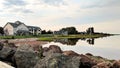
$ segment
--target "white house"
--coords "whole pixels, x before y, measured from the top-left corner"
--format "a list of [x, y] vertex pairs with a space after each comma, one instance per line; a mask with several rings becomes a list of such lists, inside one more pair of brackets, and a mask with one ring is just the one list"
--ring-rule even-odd
[[5, 35], [25, 35], [23, 34], [27, 35], [25, 34], [31, 34], [35, 35], [36, 33], [36, 35], [41, 34], [41, 28], [40, 27], [32, 26], [28, 26], [23, 23], [19, 21], [17, 21], [14, 23], [8, 22], [4, 27], [4, 31]]

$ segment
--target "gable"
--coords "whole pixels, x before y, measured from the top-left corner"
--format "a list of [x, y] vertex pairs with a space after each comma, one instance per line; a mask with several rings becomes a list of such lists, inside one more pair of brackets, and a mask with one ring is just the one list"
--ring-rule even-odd
[[22, 24], [18, 26], [17, 29], [18, 30], [23, 30], [28, 31], [29, 30], [25, 24]]
[[7, 23], [4, 27], [4, 29], [13, 29], [13, 26], [11, 24]]

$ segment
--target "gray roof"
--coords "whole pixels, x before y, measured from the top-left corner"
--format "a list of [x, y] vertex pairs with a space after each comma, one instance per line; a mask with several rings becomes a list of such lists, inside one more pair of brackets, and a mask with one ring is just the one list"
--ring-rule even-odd
[[21, 22], [19, 21], [14, 22], [16, 23], [9, 22], [7, 22], [15, 28], [24, 23]]
[[[20, 25], [23, 24], [25, 24], [19, 21], [14, 22], [16, 23], [8, 22], [8, 23], [14, 27], [12, 28], [16, 28]], [[33, 29], [37, 30], [41, 28], [40, 27], [34, 26], [25, 26], [29, 29]]]
[[40, 29], [40, 27], [34, 26], [26, 26], [30, 29]]

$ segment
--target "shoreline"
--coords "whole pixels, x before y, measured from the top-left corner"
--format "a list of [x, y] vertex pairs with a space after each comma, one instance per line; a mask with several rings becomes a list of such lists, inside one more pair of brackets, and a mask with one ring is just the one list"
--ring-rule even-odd
[[[111, 60], [107, 58], [104, 58], [100, 56], [95, 56], [90, 53], [83, 54], [79, 54], [73, 51], [62, 51], [60, 47], [56, 45], [51, 45], [48, 47], [44, 47], [43, 48], [42, 43], [38, 45], [39, 44], [33, 44], [35, 45], [31, 44], [32, 45], [28, 44], [19, 44], [21, 45], [16, 47], [16, 44], [9, 43], [3, 42], [4, 43], [0, 43], [0, 61], [1, 59], [3, 60], [15, 67], [21, 68], [25, 67], [23, 68], [44, 68], [41, 66], [43, 66], [47, 68], [57, 68], [55, 67], [47, 66], [46, 65], [46, 64], [50, 66], [52, 62], [53, 63], [52, 65], [56, 64], [58, 68], [62, 68], [60, 67], [59, 67], [59, 64], [55, 63], [58, 62], [59, 62], [65, 65], [61, 65], [63, 67], [69, 68], [70, 65], [72, 67], [70, 68], [74, 68], [74, 66], [77, 68], [86, 68], [101, 67], [101, 66], [110, 68], [111, 67], [115, 68], [113, 67], [117, 66], [120, 67], [120, 60]], [[61, 59], [63, 56], [64, 60]], [[62, 63], [65, 61], [67, 63]], [[51, 63], [49, 63], [47, 62], [51, 62]], [[72, 63], [73, 65], [71, 65]], [[54, 59], [56, 60], [53, 60]]]

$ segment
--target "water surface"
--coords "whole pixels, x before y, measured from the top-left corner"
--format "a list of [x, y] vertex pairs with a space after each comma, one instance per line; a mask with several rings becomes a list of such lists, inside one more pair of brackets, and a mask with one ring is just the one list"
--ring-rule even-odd
[[72, 50], [80, 54], [92, 53], [92, 54], [97, 56], [101, 56], [105, 58], [112, 59], [120, 60], [120, 36], [112, 36], [108, 37], [94, 39], [79, 39], [73, 40], [75, 39], [69, 40], [70, 39], [55, 40], [54, 42], [50, 42], [50, 43], [44, 45], [44, 47], [51, 45], [56, 45], [60, 46], [60, 47], [63, 51], [66, 50]]

